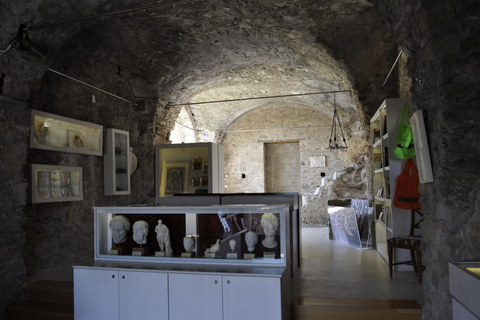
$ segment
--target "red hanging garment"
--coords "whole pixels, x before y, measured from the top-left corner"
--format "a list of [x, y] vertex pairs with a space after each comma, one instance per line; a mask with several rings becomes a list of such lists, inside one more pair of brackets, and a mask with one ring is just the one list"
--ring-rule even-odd
[[419, 201], [420, 193], [418, 192], [419, 182], [419, 177], [418, 172], [412, 159], [407, 159], [402, 173], [397, 177], [397, 183], [395, 191], [394, 199], [393, 203], [395, 207], [403, 209], [420, 209], [421, 207]]

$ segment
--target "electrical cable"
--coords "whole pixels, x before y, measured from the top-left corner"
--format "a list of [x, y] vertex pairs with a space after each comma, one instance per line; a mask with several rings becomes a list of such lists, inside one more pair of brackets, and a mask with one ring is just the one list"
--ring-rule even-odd
[[139, 106], [139, 105], [134, 102], [128, 100], [117, 95], [111, 93], [99, 88], [79, 80], [62, 73], [57, 71], [50, 68], [47, 70], [57, 74], [87, 86], [104, 93], [108, 95], [112, 96], [123, 101], [134, 104], [134, 105]]
[[74, 19], [61, 21], [57, 22], [48, 23], [35, 26], [28, 27], [24, 27], [23, 30], [26, 31], [34, 29], [38, 29], [63, 24], [75, 22], [102, 17], [110, 16], [124, 13], [128, 13], [134, 11], [144, 10], [158, 7], [175, 5], [180, 4], [184, 4], [201, 1], [202, 0], [176, 0], [167, 2], [150, 5], [139, 7], [132, 8], [111, 12], [78, 18]]
[[400, 50], [400, 51], [396, 59], [387, 76], [381, 87], [382, 90], [384, 88], [387, 81], [392, 72], [398, 61], [400, 57], [403, 52], [403, 50]]
[[7, 48], [4, 50], [0, 50], [0, 54], [1, 52], [2, 54], [8, 52], [12, 46], [12, 44], [9, 44]]
[[341, 91], [336, 91], [314, 92], [310, 93], [292, 94], [280, 95], [270, 96], [266, 96], [246, 98], [241, 98], [225, 100], [208, 101], [200, 102], [196, 102], [194, 103], [192, 102], [176, 104], [170, 104], [166, 106], [168, 107], [187, 106], [205, 104], [221, 103], [230, 102], [235, 102], [253, 100], [270, 99], [274, 98], [293, 97], [300, 96], [315, 95], [336, 93], [340, 93], [351, 92], [350, 90], [343, 90]]

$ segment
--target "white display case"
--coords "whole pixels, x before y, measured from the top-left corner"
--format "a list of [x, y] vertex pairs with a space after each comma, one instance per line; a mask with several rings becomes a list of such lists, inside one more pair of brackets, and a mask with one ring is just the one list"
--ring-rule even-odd
[[[191, 264], [214, 264], [272, 266], [280, 266], [285, 267], [290, 261], [290, 230], [288, 215], [289, 211], [288, 205], [222, 205], [218, 206], [166, 207], [157, 206], [153, 207], [94, 207], [95, 225], [95, 260], [133, 261]], [[120, 215], [127, 219], [131, 224], [124, 243], [116, 243], [109, 224], [112, 218]], [[156, 228], [159, 220], [169, 229], [171, 252], [169, 253], [166, 247], [162, 249], [157, 238]], [[141, 245], [134, 240], [133, 226], [136, 221], [145, 221], [148, 225], [148, 233], [146, 243]], [[261, 219], [272, 216], [265, 213], [273, 213], [274, 218], [270, 221], [276, 221], [278, 225], [274, 235], [266, 233]], [[253, 232], [257, 238], [257, 242], [254, 248], [247, 248], [246, 237], [248, 232]], [[193, 250], [187, 251], [184, 246], [185, 237], [193, 239]], [[210, 252], [214, 243], [219, 247], [214, 253]], [[268, 247], [272, 243], [277, 245], [272, 248]]]
[[480, 319], [480, 306], [478, 298], [480, 294], [480, 262], [476, 261], [477, 262], [457, 262], [455, 263], [449, 262], [449, 275], [450, 293], [452, 297], [452, 312], [453, 320], [476, 320]]
[[36, 110], [32, 110], [31, 116], [32, 120], [30, 138], [30, 147], [40, 149], [93, 155], [102, 156], [103, 138], [103, 127], [100, 125], [43, 112]]
[[130, 194], [130, 167], [129, 154], [130, 150], [129, 145], [129, 132], [116, 129], [105, 129], [105, 144], [104, 167], [104, 191], [105, 195], [126, 195]]
[[63, 202], [68, 201], [78, 201], [83, 200], [83, 192], [82, 169], [81, 167], [73, 167], [46, 165], [33, 164], [31, 166], [30, 179], [29, 198], [31, 203]]
[[156, 186], [155, 197], [167, 197], [175, 194], [218, 193], [224, 193], [224, 157], [223, 146], [212, 143], [191, 143], [189, 144], [162, 144], [156, 146], [155, 155], [155, 184]]

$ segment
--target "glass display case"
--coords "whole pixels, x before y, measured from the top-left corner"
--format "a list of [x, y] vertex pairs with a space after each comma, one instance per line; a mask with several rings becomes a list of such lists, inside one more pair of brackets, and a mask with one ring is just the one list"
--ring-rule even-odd
[[68, 201], [78, 201], [83, 200], [83, 192], [82, 171], [82, 167], [72, 167], [32, 164], [31, 167], [31, 186], [29, 189], [29, 198], [31, 203], [61, 202]]
[[30, 139], [30, 147], [39, 149], [86, 154], [100, 156], [102, 155], [103, 139], [103, 127], [99, 125], [35, 110], [32, 110], [32, 121]]
[[224, 193], [224, 177], [223, 146], [212, 143], [192, 143], [190, 144], [162, 144], [156, 146], [155, 156], [156, 156], [155, 162], [156, 197], [167, 197], [175, 194]]
[[129, 132], [116, 129], [106, 129], [105, 138], [104, 172], [104, 191], [105, 195], [126, 195], [130, 194], [130, 181], [129, 142]]
[[266, 266], [286, 266], [290, 259], [290, 229], [288, 217], [289, 205], [220, 205], [218, 206], [193, 206], [189, 207], [169, 206], [95, 207], [95, 259], [103, 260], [146, 261], [203, 264], [222, 264], [239, 265], [250, 264]]

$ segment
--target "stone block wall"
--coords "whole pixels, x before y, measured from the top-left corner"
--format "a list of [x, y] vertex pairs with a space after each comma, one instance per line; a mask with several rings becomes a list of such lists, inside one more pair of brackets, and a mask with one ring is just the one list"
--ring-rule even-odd
[[448, 262], [463, 261], [478, 261], [480, 257], [480, 166], [480, 145], [477, 140], [480, 135], [480, 93], [478, 89], [480, 69], [479, 60], [480, 44], [478, 40], [478, 34], [480, 30], [479, 3], [475, 1], [398, 1], [394, 2], [374, 1], [377, 10], [397, 37], [398, 44], [408, 52], [412, 63], [407, 64], [409, 73], [414, 80], [412, 90], [412, 98], [417, 107], [423, 110], [433, 168], [434, 182], [421, 186], [421, 202], [425, 218], [422, 228], [423, 232], [422, 248], [423, 262], [426, 268], [423, 274], [423, 282], [425, 303], [424, 310], [424, 319], [446, 320], [452, 318], [451, 301], [449, 294]]
[[[311, 108], [298, 106], [293, 107], [279, 106], [259, 109], [249, 112], [232, 124], [228, 129], [222, 143], [225, 148], [225, 173], [228, 177], [229, 185], [228, 192], [265, 192], [265, 161], [264, 143], [298, 141], [300, 145], [300, 189], [295, 191], [302, 195], [302, 226], [307, 227], [319, 227], [328, 225], [327, 201], [333, 199], [368, 198], [369, 192], [370, 171], [367, 159], [368, 145], [365, 139], [361, 138], [363, 126], [357, 123], [356, 113], [341, 113], [342, 120], [347, 134], [347, 144], [351, 147], [345, 152], [327, 150], [331, 129], [331, 116]], [[311, 157], [326, 156], [326, 167], [311, 167]], [[321, 172], [325, 172], [325, 185], [322, 186]], [[315, 190], [320, 187], [319, 195], [315, 195]], [[247, 178], [241, 179], [241, 173], [245, 173]]]

